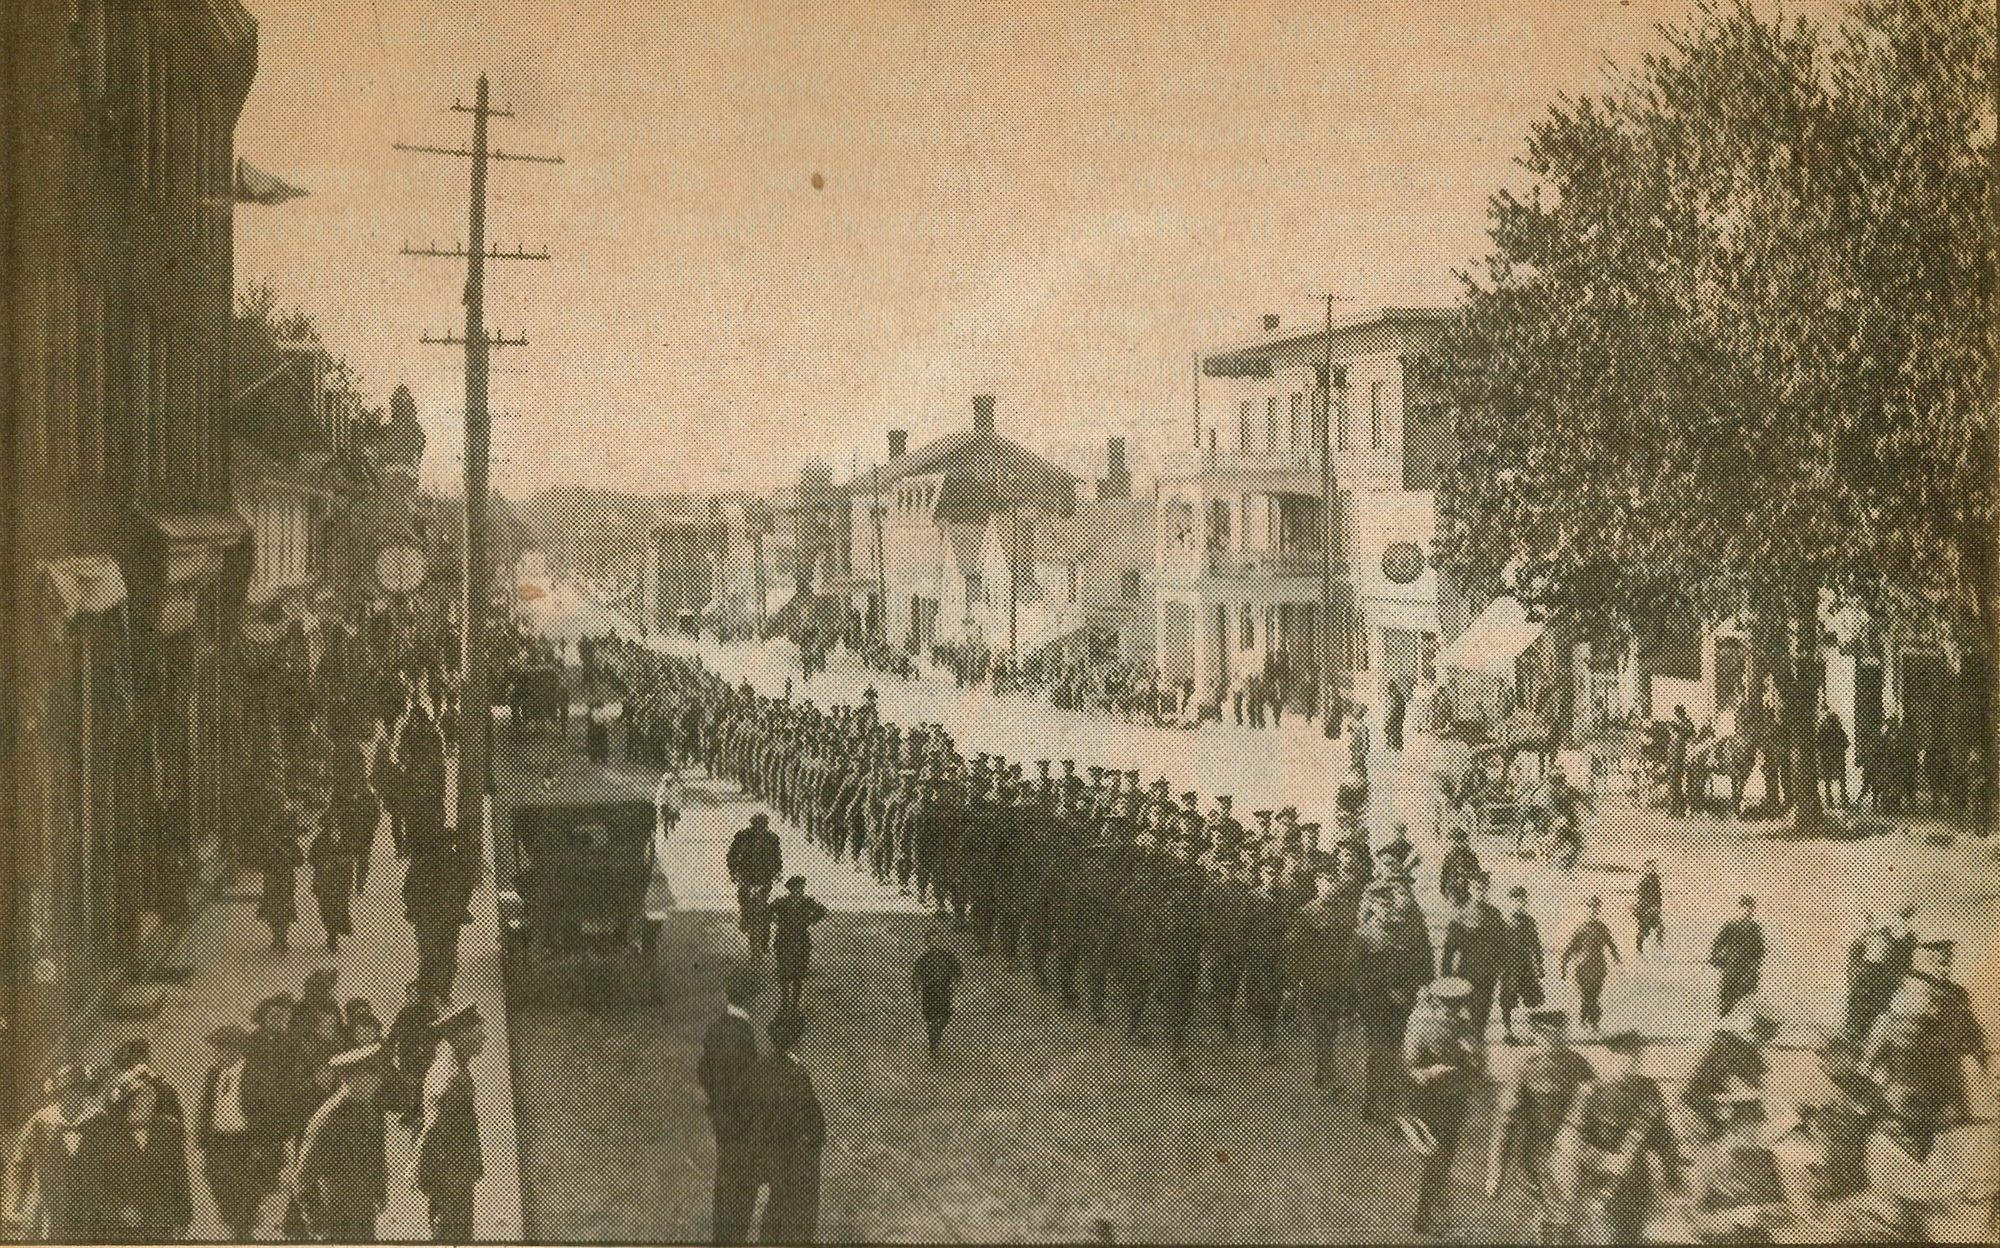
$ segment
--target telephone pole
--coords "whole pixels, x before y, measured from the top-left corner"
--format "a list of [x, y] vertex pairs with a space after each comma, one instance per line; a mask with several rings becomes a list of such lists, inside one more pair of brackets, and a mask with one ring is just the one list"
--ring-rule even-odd
[[404, 255], [463, 258], [468, 272], [464, 289], [465, 327], [462, 337], [422, 335], [425, 343], [465, 347], [465, 533], [462, 592], [461, 671], [462, 675], [457, 826], [463, 836], [471, 829], [484, 829], [485, 798], [492, 790], [492, 704], [486, 650], [491, 597], [488, 531], [491, 446], [489, 391], [491, 353], [501, 347], [526, 345], [525, 336], [488, 335], [484, 318], [485, 266], [487, 259], [549, 261], [548, 251], [529, 252], [519, 246], [511, 252], [487, 248], [485, 222], [489, 160], [560, 164], [561, 157], [509, 153], [488, 147], [488, 119], [514, 116], [510, 111], [490, 108], [488, 78], [481, 74], [472, 107], [455, 101], [450, 110], [473, 115], [473, 139], [469, 149], [394, 144], [397, 150], [471, 159], [467, 242], [463, 248], [403, 247]]
[[1350, 663], [1353, 650], [1346, 594], [1336, 595], [1337, 578], [1346, 579], [1349, 559], [1346, 527], [1339, 513], [1339, 495], [1333, 460], [1334, 444], [1335, 396], [1333, 354], [1333, 322], [1336, 294], [1326, 295], [1325, 331], [1326, 339], [1320, 374], [1321, 399], [1314, 432], [1319, 458], [1322, 532], [1319, 552], [1322, 594], [1320, 639], [1323, 724], [1332, 725], [1334, 713], [1352, 691]]

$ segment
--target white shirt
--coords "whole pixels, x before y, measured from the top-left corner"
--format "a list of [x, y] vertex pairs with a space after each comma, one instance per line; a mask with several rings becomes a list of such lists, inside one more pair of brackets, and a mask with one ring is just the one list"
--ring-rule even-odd
[[219, 1078], [212, 1111], [212, 1129], [219, 1134], [241, 1134], [248, 1131], [248, 1124], [244, 1114], [241, 1093], [241, 1082], [247, 1059], [239, 1058], [223, 1069]]
[[752, 1021], [749, 1015], [744, 1010], [734, 1003], [726, 1004], [726, 1013], [733, 1016], [748, 1022]]

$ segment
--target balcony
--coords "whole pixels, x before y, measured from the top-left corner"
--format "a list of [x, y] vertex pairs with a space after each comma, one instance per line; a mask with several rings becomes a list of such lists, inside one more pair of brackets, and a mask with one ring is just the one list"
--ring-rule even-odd
[[1252, 579], [1259, 578], [1318, 578], [1321, 574], [1321, 561], [1318, 552], [1298, 547], [1272, 551], [1239, 552], [1214, 550], [1207, 551], [1204, 566], [1205, 575], [1215, 577]]

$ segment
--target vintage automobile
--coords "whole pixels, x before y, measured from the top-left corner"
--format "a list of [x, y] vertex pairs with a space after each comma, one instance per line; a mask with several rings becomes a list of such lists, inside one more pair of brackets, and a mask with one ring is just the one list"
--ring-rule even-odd
[[655, 832], [659, 812], [651, 801], [630, 798], [576, 802], [545, 802], [521, 805], [512, 811], [510, 853], [512, 886], [499, 897], [504, 949], [511, 970], [532, 962], [552, 966], [580, 961], [629, 963], [641, 974], [649, 996], [656, 990], [651, 959], [663, 915], [648, 912], [647, 899], [656, 868]]

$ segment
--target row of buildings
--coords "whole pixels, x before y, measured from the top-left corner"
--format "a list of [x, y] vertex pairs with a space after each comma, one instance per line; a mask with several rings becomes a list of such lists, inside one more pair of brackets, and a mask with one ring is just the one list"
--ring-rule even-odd
[[[1437, 496], [1451, 429], [1434, 359], [1450, 310], [1391, 308], [1298, 329], [1267, 315], [1254, 333], [1201, 354], [1190, 427], [1171, 437], [1157, 481], [1134, 483], [1123, 438], [1109, 439], [1101, 478], [1087, 482], [1005, 434], [996, 397], [974, 397], [970, 423], [914, 450], [903, 431], [890, 429], [882, 461], [844, 482], [809, 477], [773, 499], [722, 497], [659, 529], [641, 580], [660, 626], [719, 626], [737, 635], [814, 630], [916, 656], [967, 645], [1029, 663], [1057, 652], [1118, 658], [1184, 692], [1191, 707], [1231, 716], [1237, 693], [1256, 687], [1297, 711], [1317, 709], [1328, 690], [1380, 707], [1431, 679], [1453, 688], [1458, 713], [1494, 733], [1555, 731], [1573, 745], [1611, 738], [1611, 727], [1687, 711], [1699, 724], [1726, 717], [1763, 684], [1746, 622], [1687, 613], [1610, 642], [1582, 637], [1486, 587], [1459, 581], [1436, 566]], [[1966, 735], [1986, 680], [1981, 656], [1956, 653], [1946, 639], [1899, 632], [1827, 596], [1820, 649], [1827, 702], [1858, 740], [1896, 712], [1908, 716], [1919, 748], [1938, 754]], [[1011, 425], [1032, 439], [1034, 415], [1016, 414]]]
[[250, 621], [282, 625], [327, 608], [326, 591], [351, 584], [413, 507], [421, 431], [404, 402], [385, 418], [328, 379], [333, 362], [316, 342], [286, 342], [240, 308], [233, 275], [233, 218], [246, 181], [233, 134], [258, 62], [257, 24], [238, 0], [13, 0], [0, 8], [0, 626], [0, 1108], [9, 1121], [35, 1106], [42, 1066], [96, 1010], [146, 998], [136, 981], [158, 965], [195, 909], [226, 881], [247, 820], [244, 758], [256, 759], [242, 688]]

